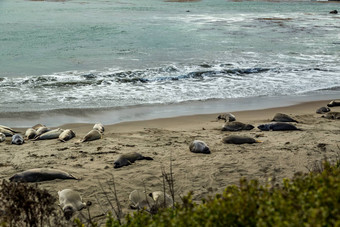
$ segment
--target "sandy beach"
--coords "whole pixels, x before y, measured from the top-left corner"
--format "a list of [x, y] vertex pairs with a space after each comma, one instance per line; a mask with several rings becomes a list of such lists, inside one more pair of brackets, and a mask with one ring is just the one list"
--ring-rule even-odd
[[[180, 196], [185, 195], [190, 191], [194, 192], [193, 199], [198, 202], [203, 198], [223, 191], [225, 187], [238, 183], [241, 176], [250, 179], [259, 179], [263, 184], [270, 178], [276, 183], [281, 183], [283, 178], [290, 178], [298, 171], [307, 172], [315, 162], [326, 158], [332, 160], [339, 158], [340, 132], [340, 121], [326, 119], [315, 113], [316, 109], [327, 104], [329, 100], [324, 101], [308, 102], [291, 106], [250, 111], [232, 112], [236, 117], [237, 121], [254, 125], [254, 129], [249, 131], [233, 132], [225, 132], [220, 130], [225, 121], [217, 121], [216, 117], [221, 113], [188, 116], [141, 121], [127, 122], [111, 125], [105, 125], [105, 131], [102, 139], [83, 143], [78, 142], [86, 133], [92, 129], [93, 124], [70, 124], [58, 126], [64, 129], [71, 129], [75, 131], [76, 137], [64, 143], [56, 140], [34, 141], [27, 141], [21, 146], [11, 145], [9, 136], [5, 142], [0, 143], [0, 179], [7, 179], [15, 173], [32, 168], [52, 168], [67, 171], [80, 180], [55, 180], [38, 183], [40, 187], [46, 189], [56, 196], [58, 191], [67, 188], [71, 188], [80, 192], [84, 201], [92, 201], [91, 213], [96, 216], [111, 208], [102, 190], [110, 191], [109, 183], [114, 178], [119, 199], [125, 214], [134, 211], [129, 208], [128, 201], [129, 193], [135, 189], [142, 190], [146, 187], [147, 192], [162, 190], [162, 183], [161, 170], [163, 166], [168, 172], [171, 155], [175, 182], [176, 200], [180, 202]], [[260, 124], [270, 122], [275, 113], [286, 113], [300, 122], [295, 124], [302, 131], [271, 131], [263, 132], [256, 128]], [[137, 161], [131, 165], [116, 169], [113, 168], [113, 162], [120, 155], [129, 152], [137, 152], [155, 159]], [[238, 145], [226, 144], [222, 143], [221, 139], [231, 134], [236, 135], [246, 135], [263, 141], [262, 143]], [[196, 139], [202, 140], [207, 143], [211, 150], [211, 154], [197, 154], [189, 152], [189, 143]], [[340, 107], [333, 107], [331, 111], [340, 111]], [[18, 129], [24, 134], [26, 127]], [[108, 195], [113, 198], [112, 192]]]

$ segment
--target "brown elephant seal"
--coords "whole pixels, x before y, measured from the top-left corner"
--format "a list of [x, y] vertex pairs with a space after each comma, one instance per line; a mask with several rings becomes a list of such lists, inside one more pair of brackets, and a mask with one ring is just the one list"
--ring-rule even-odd
[[255, 127], [253, 125], [241, 123], [242, 122], [233, 121], [235, 122], [229, 122], [223, 125], [222, 127], [222, 131], [236, 131], [247, 130], [251, 130]]
[[8, 179], [12, 182], [35, 182], [48, 181], [56, 179], [77, 179], [70, 174], [64, 171], [55, 169], [41, 168], [34, 168], [36, 169], [31, 169], [15, 174], [11, 177]]
[[84, 136], [80, 141], [81, 142], [91, 141], [100, 139], [102, 138], [102, 134], [97, 130], [92, 130]]
[[0, 132], [4, 134], [9, 137], [12, 136], [17, 133], [21, 133], [19, 132], [14, 130], [6, 126], [0, 125]]
[[36, 128], [36, 137], [41, 135], [49, 131], [52, 131], [50, 129], [44, 126], [41, 127], [40, 126], [37, 130]]
[[133, 209], [145, 209], [149, 210], [154, 206], [155, 202], [151, 197], [144, 192], [137, 190], [135, 190], [130, 193], [129, 198], [130, 207]]
[[291, 124], [287, 123], [283, 123], [279, 122], [280, 123], [263, 124], [258, 126], [258, 130], [259, 129], [262, 131], [271, 131], [269, 130], [276, 131], [280, 131], [297, 130], [302, 130], [300, 129], [299, 129], [295, 126]]
[[329, 112], [322, 116], [323, 117], [328, 119], [337, 120], [335, 119], [340, 119], [340, 112]]
[[105, 131], [104, 126], [100, 123], [96, 123], [93, 128], [94, 130], [98, 130], [101, 134], [102, 133]]
[[281, 113], [277, 113], [272, 120], [272, 121], [279, 122], [294, 122], [298, 123], [298, 121], [297, 121], [286, 114]]
[[127, 166], [133, 163], [137, 160], [153, 160], [153, 158], [144, 156], [139, 153], [135, 152], [131, 152], [129, 153], [123, 154], [119, 156], [118, 157], [114, 162], [114, 168], [119, 168], [125, 166]]
[[231, 135], [231, 136], [226, 137], [222, 139], [223, 144], [224, 143], [231, 144], [243, 144], [248, 143], [246, 144], [258, 143], [263, 142], [250, 137], [244, 136]]
[[59, 138], [60, 135], [64, 130], [60, 128], [59, 128], [52, 130], [44, 133], [40, 135], [35, 137], [34, 140], [42, 140], [55, 139]]
[[0, 142], [2, 142], [6, 140], [6, 135], [4, 133], [0, 132]]
[[161, 191], [156, 191], [149, 194], [153, 199], [154, 200], [157, 207], [160, 208], [165, 208], [172, 207], [173, 205], [173, 200], [171, 196], [166, 193], [165, 193]]
[[229, 113], [224, 113], [226, 114], [222, 114], [218, 115], [217, 120], [224, 120], [226, 122], [231, 122], [236, 120], [235, 116], [233, 114]]
[[59, 139], [61, 142], [65, 142], [73, 138], [74, 136], [75, 138], [75, 134], [71, 129], [67, 129], [65, 130], [59, 135]]
[[26, 139], [34, 139], [37, 135], [37, 133], [35, 129], [31, 128], [30, 128], [26, 130], [25, 135]]
[[318, 114], [322, 114], [325, 113], [330, 112], [330, 108], [326, 107], [320, 107], [320, 108], [316, 110], [317, 115]]
[[12, 136], [11, 143], [12, 144], [18, 145], [22, 145], [24, 143], [24, 139], [22, 135], [18, 134], [16, 134]]
[[70, 219], [76, 211], [79, 211], [86, 207], [86, 203], [84, 203], [83, 204], [82, 199], [79, 193], [71, 189], [65, 189], [61, 191], [58, 191], [59, 200], [60, 204], [59, 205], [62, 209], [66, 220], [70, 220]]
[[207, 144], [203, 141], [199, 140], [194, 140], [194, 141], [190, 143], [189, 148], [190, 151], [194, 153], [200, 153], [209, 154], [211, 153], [210, 149]]
[[340, 100], [332, 100], [331, 102], [326, 105], [329, 107], [331, 107], [340, 106]]

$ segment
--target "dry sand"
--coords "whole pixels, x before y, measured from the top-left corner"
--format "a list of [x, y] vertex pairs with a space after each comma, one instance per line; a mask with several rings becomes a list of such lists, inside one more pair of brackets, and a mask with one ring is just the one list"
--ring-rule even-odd
[[[79, 143], [79, 139], [92, 129], [93, 124], [71, 124], [59, 126], [64, 129], [70, 128], [76, 132], [76, 138], [64, 143], [56, 140], [42, 141], [27, 141], [22, 146], [10, 145], [10, 138], [0, 144], [0, 179], [6, 179], [18, 172], [33, 168], [52, 168], [64, 170], [81, 179], [79, 180], [57, 180], [39, 183], [40, 187], [48, 190], [57, 197], [57, 191], [67, 188], [71, 188], [79, 191], [85, 201], [92, 201], [91, 211], [94, 216], [111, 208], [100, 186], [109, 191], [108, 183], [114, 176], [119, 199], [125, 213], [133, 211], [128, 207], [128, 196], [133, 189], [144, 190], [144, 185], [148, 192], [162, 190], [161, 169], [163, 165], [168, 172], [171, 153], [175, 181], [176, 201], [180, 200], [179, 196], [185, 195], [190, 191], [194, 192], [194, 200], [199, 201], [204, 197], [222, 192], [225, 187], [234, 184], [238, 185], [240, 177], [245, 177], [249, 179], [258, 179], [264, 183], [270, 177], [279, 183], [284, 178], [289, 178], [299, 171], [308, 172], [308, 168], [312, 167], [315, 161], [319, 161], [326, 157], [334, 160], [339, 155], [340, 135], [340, 121], [326, 119], [315, 113], [316, 109], [326, 105], [329, 101], [317, 101], [292, 106], [261, 110], [237, 112], [233, 112], [238, 121], [251, 124], [257, 127], [260, 123], [269, 123], [276, 112], [286, 113], [297, 119], [301, 123], [293, 123], [303, 131], [277, 131], [263, 132], [256, 128], [250, 131], [234, 132], [224, 132], [220, 130], [224, 122], [215, 120], [218, 114], [198, 115], [134, 122], [128, 122], [105, 126], [105, 131], [103, 139], [90, 142]], [[138, 161], [131, 165], [117, 169], [113, 169], [113, 163], [119, 154], [135, 151], [154, 158], [154, 161], [144, 160]], [[221, 139], [230, 134], [257, 137], [264, 143], [240, 145], [222, 144]], [[189, 143], [196, 139], [204, 140], [212, 150], [211, 154], [196, 154], [189, 152]], [[333, 107], [332, 111], [340, 111], [340, 107]], [[113, 198], [112, 192], [108, 195]], [[19, 129], [24, 133], [25, 129]]]

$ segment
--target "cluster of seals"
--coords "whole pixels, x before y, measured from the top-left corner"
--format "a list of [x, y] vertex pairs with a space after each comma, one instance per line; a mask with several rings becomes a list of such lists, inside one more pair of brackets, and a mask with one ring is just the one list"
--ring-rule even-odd
[[12, 137], [11, 144], [20, 145], [22, 145], [24, 143], [24, 139], [22, 135], [20, 134], [14, 134]]
[[55, 169], [43, 168], [37, 168], [35, 169], [31, 169], [15, 174], [11, 177], [8, 179], [12, 182], [35, 182], [48, 181], [56, 179], [76, 179], [75, 177], [68, 173], [64, 171]]
[[297, 130], [302, 130], [300, 129], [299, 129], [295, 126], [291, 124], [287, 123], [272, 123], [270, 124], [262, 124], [258, 126], [258, 130], [259, 129], [262, 131], [271, 131], [269, 130], [276, 131], [280, 131]]
[[247, 130], [251, 130], [255, 127], [253, 125], [247, 124], [246, 124], [236, 121], [232, 122], [229, 122], [223, 125], [222, 127], [222, 131], [236, 131]]
[[298, 123], [298, 121], [292, 118], [286, 114], [282, 113], [279, 113], [275, 114], [273, 119], [272, 120], [272, 121], [279, 122], [294, 122]]
[[71, 189], [65, 189], [61, 191], [58, 191], [59, 200], [60, 204], [59, 205], [63, 211], [66, 220], [70, 220], [70, 219], [76, 211], [79, 211], [85, 208], [86, 207], [86, 203], [84, 203], [83, 204], [82, 199], [79, 193]]
[[233, 135], [223, 138], [222, 141], [223, 143], [232, 144], [246, 144], [261, 143], [262, 141], [257, 140], [253, 138], [245, 136], [241, 136]]
[[225, 122], [229, 122], [236, 121], [236, 118], [233, 114], [229, 113], [224, 113], [226, 114], [221, 114], [217, 116], [217, 120], [224, 120]]
[[190, 151], [194, 153], [200, 153], [209, 154], [211, 153], [210, 149], [204, 141], [198, 140], [194, 140], [194, 141], [190, 143], [189, 148]]
[[321, 107], [317, 109], [316, 112], [318, 114], [323, 114], [329, 112], [330, 112], [330, 108], [326, 107]]
[[322, 117], [329, 119], [334, 120], [340, 119], [340, 112], [329, 112], [324, 115]]
[[135, 152], [132, 152], [124, 154], [118, 156], [118, 157], [114, 162], [114, 168], [119, 168], [125, 166], [127, 166], [133, 163], [138, 160], [153, 160], [153, 158], [144, 156], [139, 153]]

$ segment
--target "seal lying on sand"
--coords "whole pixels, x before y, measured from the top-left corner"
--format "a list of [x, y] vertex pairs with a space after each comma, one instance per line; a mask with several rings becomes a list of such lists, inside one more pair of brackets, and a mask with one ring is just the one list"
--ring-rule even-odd
[[28, 139], [32, 139], [36, 137], [37, 135], [37, 133], [35, 129], [31, 128], [30, 128], [28, 129], [27, 129], [25, 133], [25, 137]]
[[194, 141], [190, 143], [189, 148], [190, 151], [194, 153], [199, 153], [210, 154], [211, 152], [209, 148], [205, 142], [198, 140], [194, 140]]
[[133, 163], [137, 160], [153, 160], [153, 158], [144, 156], [139, 153], [135, 152], [130, 152], [132, 153], [128, 153], [120, 155], [114, 162], [114, 168], [119, 168], [125, 166], [127, 166]]
[[287, 123], [274, 123], [270, 124], [263, 124], [258, 126], [258, 130], [259, 129], [263, 131], [271, 131], [269, 130], [278, 131], [295, 130], [302, 130], [300, 129], [299, 129], [295, 126], [291, 124]]
[[272, 120], [272, 121], [281, 122], [294, 122], [298, 123], [298, 121], [297, 121], [286, 114], [281, 113], [277, 113]]
[[322, 117], [329, 119], [340, 119], [340, 112], [329, 112], [324, 115]]
[[231, 122], [236, 120], [235, 116], [233, 114], [229, 113], [224, 113], [226, 114], [222, 114], [218, 115], [217, 120], [225, 120], [225, 122]]
[[93, 129], [96, 130], [97, 130], [102, 133], [105, 131], [104, 126], [100, 123], [98, 123], [94, 125]]
[[0, 132], [0, 142], [1, 142], [5, 141], [6, 137], [6, 135], [4, 133]]
[[60, 134], [65, 130], [59, 128], [57, 129], [55, 129], [44, 133], [34, 138], [34, 140], [42, 140], [55, 139], [59, 138]]
[[38, 127], [40, 128], [36, 129], [36, 137], [37, 137], [47, 132], [52, 131], [50, 129], [44, 126], [42, 127]]
[[68, 173], [60, 170], [55, 169], [41, 168], [37, 168], [35, 169], [31, 169], [15, 174], [11, 177], [8, 179], [12, 182], [36, 182], [47, 181], [57, 179], [77, 179]]
[[244, 136], [240, 136], [232, 135], [233, 136], [229, 136], [222, 139], [223, 144], [224, 143], [233, 144], [243, 144], [248, 143], [246, 144], [259, 143], [263, 141], [256, 140], [253, 138]]
[[332, 100], [331, 102], [326, 105], [329, 107], [331, 107], [340, 106], [340, 100]]
[[91, 141], [100, 139], [102, 138], [102, 134], [97, 130], [92, 130], [84, 136], [80, 141], [81, 142]]
[[22, 135], [18, 134], [16, 134], [12, 136], [11, 144], [22, 145], [24, 143], [24, 139]]
[[32, 128], [36, 130], [37, 130], [42, 127], [47, 127], [44, 125], [39, 123], [39, 124], [34, 125]]
[[317, 115], [318, 114], [321, 114], [329, 112], [331, 110], [327, 107], [320, 107], [320, 108], [316, 110]]
[[63, 142], [65, 142], [73, 138], [74, 136], [75, 138], [75, 134], [71, 129], [67, 129], [63, 131], [59, 136], [59, 140]]
[[69, 220], [73, 215], [76, 211], [79, 211], [86, 207], [86, 204], [82, 202], [82, 199], [79, 193], [71, 189], [65, 189], [61, 191], [58, 191], [59, 200], [60, 204], [59, 205], [62, 209], [66, 220]]
[[6, 135], [4, 136], [12, 136], [16, 133], [21, 133], [19, 132], [14, 130], [6, 126], [0, 125], [0, 132], [4, 134]]
[[135, 190], [131, 192], [129, 196], [130, 207], [133, 209], [142, 209], [144, 208], [149, 209], [153, 207], [155, 203], [155, 202], [151, 197], [144, 192], [137, 190]]
[[156, 191], [149, 194], [153, 199], [155, 202], [157, 207], [160, 208], [165, 208], [173, 206], [173, 199], [167, 194], [161, 191]]
[[247, 130], [251, 130], [255, 127], [253, 125], [241, 123], [242, 122], [233, 121], [235, 122], [229, 122], [223, 125], [222, 127], [222, 131], [236, 131]]

